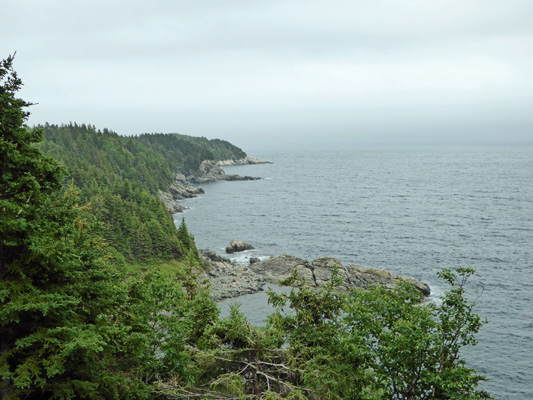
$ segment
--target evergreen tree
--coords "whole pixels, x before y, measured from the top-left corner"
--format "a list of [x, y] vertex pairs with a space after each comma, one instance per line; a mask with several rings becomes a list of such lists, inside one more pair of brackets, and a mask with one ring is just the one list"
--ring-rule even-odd
[[188, 231], [188, 229], [184, 218], [182, 218], [182, 221], [178, 229], [178, 237], [179, 239], [186, 249], [190, 249], [191, 246], [193, 242], [193, 240]]
[[106, 322], [125, 299], [125, 293], [120, 289], [113, 271], [106, 266], [106, 250], [96, 233], [85, 208], [78, 206], [78, 197], [73, 188], [62, 192], [63, 167], [31, 145], [41, 139], [41, 131], [28, 129], [23, 125], [29, 114], [25, 109], [31, 104], [15, 96], [22, 84], [12, 67], [13, 57], [9, 57], [0, 64], [0, 302], [0, 355], [1, 397], [17, 399], [50, 398], [119, 398], [121, 388], [139, 386], [115, 370], [112, 374], [107, 368], [115, 350], [116, 337], [121, 331]]

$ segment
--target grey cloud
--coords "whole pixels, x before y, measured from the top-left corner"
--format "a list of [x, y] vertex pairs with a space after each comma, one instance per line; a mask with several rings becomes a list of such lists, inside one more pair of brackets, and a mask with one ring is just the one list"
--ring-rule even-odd
[[392, 0], [278, 1], [172, 1], [168, 0], [70, 1], [3, 0], [2, 11], [10, 17], [0, 26], [0, 58], [18, 50], [15, 65], [26, 85], [22, 93], [30, 100], [41, 103], [32, 110], [31, 123], [79, 121], [105, 126], [125, 134], [152, 131], [178, 131], [192, 134], [247, 138], [285, 130], [285, 136], [321, 135], [328, 130], [328, 137], [407, 138], [432, 137], [448, 130], [458, 132], [492, 130], [494, 135], [508, 127], [521, 141], [533, 128], [529, 110], [533, 102], [533, 24], [533, 3], [527, 1], [490, 2], [479, 0], [415, 0], [402, 2]]

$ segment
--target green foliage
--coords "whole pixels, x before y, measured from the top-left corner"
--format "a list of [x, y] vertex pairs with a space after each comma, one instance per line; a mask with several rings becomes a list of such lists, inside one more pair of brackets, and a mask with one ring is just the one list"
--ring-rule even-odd
[[463, 285], [473, 270], [459, 269], [456, 274], [445, 269], [440, 275], [452, 286], [442, 299], [442, 304], [426, 303], [420, 305], [420, 294], [409, 285], [403, 284], [391, 294], [380, 288], [370, 291], [354, 292], [346, 309], [345, 321], [350, 328], [350, 337], [356, 340], [366, 356], [366, 363], [373, 370], [375, 385], [385, 394], [386, 398], [403, 399], [480, 398], [475, 389], [480, 378], [472, 369], [466, 368], [464, 362], [459, 356], [459, 349], [464, 346], [475, 345], [474, 336], [482, 325], [479, 316], [473, 313], [473, 304], [469, 304], [464, 295], [464, 288], [454, 282], [457, 273], [464, 278]]
[[[282, 363], [286, 361], [284, 352], [281, 348], [283, 341], [281, 336], [273, 329], [265, 329], [252, 326], [235, 305], [231, 310], [229, 317], [219, 320], [215, 320], [204, 332], [204, 339], [189, 349], [192, 355], [187, 381], [183, 381], [178, 385], [174, 385], [172, 390], [176, 398], [187, 397], [186, 393], [193, 393], [206, 399], [219, 398], [251, 399], [256, 397], [262, 397], [264, 393], [270, 392], [270, 398], [280, 391], [286, 395], [295, 388], [286, 378], [291, 371]], [[161, 392], [166, 396], [170, 392], [166, 389]]]
[[60, 126], [47, 124], [39, 128], [44, 131], [44, 141], [37, 146], [45, 152], [62, 161], [68, 167], [69, 177], [80, 190], [82, 201], [92, 205], [92, 212], [103, 226], [102, 235], [113, 249], [116, 256], [130, 263], [150, 263], [154, 260], [167, 260], [176, 259], [198, 264], [199, 257], [193, 240], [186, 231], [177, 232], [171, 214], [157, 197], [160, 190], [166, 190], [173, 181], [175, 173], [196, 170], [204, 159], [215, 159], [211, 151], [215, 151], [219, 146], [210, 141], [197, 145], [192, 138], [185, 140], [175, 135], [143, 135], [139, 137], [122, 137], [106, 129], [100, 131], [91, 126], [72, 124]]
[[239, 397], [244, 397], [245, 389], [244, 391], [245, 382], [244, 378], [240, 375], [231, 371], [230, 373], [222, 374], [217, 377], [210, 385], [210, 389], [215, 392], [233, 395]]
[[[187, 307], [186, 294], [181, 285], [172, 275], [154, 271], [133, 278], [129, 284], [129, 304], [126, 310], [119, 315], [121, 324], [129, 326], [131, 331], [126, 342], [126, 355], [133, 358], [134, 364], [130, 366], [137, 371], [136, 376], [145, 383], [150, 383], [156, 378], [165, 378], [172, 372], [182, 374], [187, 360], [184, 352], [185, 340], [187, 336], [188, 324], [186, 319]], [[136, 357], [131, 357], [132, 353]]]
[[207, 331], [203, 345], [190, 348], [191, 358], [189, 381], [182, 380], [160, 390], [171, 398], [187, 398], [187, 394], [209, 399], [225, 398], [298, 399], [359, 399], [363, 400], [394, 399], [483, 399], [489, 396], [476, 390], [480, 377], [474, 370], [467, 367], [460, 356], [460, 348], [476, 344], [474, 336], [482, 325], [480, 318], [473, 311], [474, 304], [467, 300], [464, 287], [473, 270], [460, 268], [455, 272], [444, 270], [438, 275], [451, 287], [443, 297], [441, 303], [423, 302], [420, 292], [406, 282], [391, 291], [378, 286], [366, 291], [338, 292], [335, 287], [341, 283], [334, 270], [331, 282], [321, 288], [309, 288], [296, 272], [284, 283], [294, 287], [289, 293], [280, 294], [269, 292], [270, 302], [275, 308], [265, 327], [252, 327], [237, 306], [232, 307], [229, 316], [214, 323]]
[[43, 126], [36, 126], [44, 132], [44, 141], [39, 146], [44, 152], [65, 163], [76, 185], [81, 188], [84, 196], [94, 194], [88, 189], [100, 186], [114, 188], [123, 196], [128, 197], [131, 192], [126, 188], [115, 188], [123, 181], [128, 180], [134, 191], [136, 185], [156, 196], [159, 190], [167, 190], [177, 172], [187, 175], [198, 171], [202, 160], [214, 160], [239, 159], [247, 156], [240, 148], [218, 139], [210, 140], [182, 135], [172, 134], [145, 134], [135, 137], [123, 137], [107, 129], [101, 131], [90, 125], [72, 123], [60, 126], [47, 123]]
[[237, 160], [246, 157], [246, 153], [239, 148], [226, 141], [218, 139], [209, 140], [203, 137], [195, 137], [177, 134], [145, 134], [139, 136], [139, 140], [144, 144], [155, 150], [169, 160], [173, 160], [175, 169], [180, 171], [185, 174], [198, 171], [201, 162], [205, 160], [213, 160], [217, 161], [226, 160]]
[[276, 312], [269, 317], [269, 323], [284, 334], [291, 368], [299, 372], [298, 386], [304, 387], [315, 396], [327, 399], [343, 398], [347, 399], [374, 398], [370, 396], [364, 397], [365, 392], [373, 393], [373, 387], [364, 356], [356, 340], [350, 340], [345, 322], [342, 317], [346, 311], [349, 300], [345, 293], [335, 291], [336, 287], [342, 283], [336, 270], [332, 270], [332, 280], [319, 290], [307, 287], [295, 271], [291, 278], [282, 283], [295, 287], [289, 294], [269, 293], [270, 303], [276, 307]]
[[117, 283], [119, 279], [113, 269], [109, 268], [105, 246], [95, 232], [93, 218], [84, 207], [80, 207], [76, 191], [72, 188], [61, 192], [63, 173], [60, 165], [31, 145], [42, 137], [40, 131], [29, 131], [22, 125], [29, 114], [22, 109], [30, 104], [14, 97], [21, 84], [12, 69], [12, 56], [2, 62], [0, 70], [0, 117], [1, 125], [0, 153], [1, 184], [0, 199], [0, 335], [1, 339], [0, 356], [1, 393], [4, 398], [119, 398], [122, 388], [136, 385], [118, 371], [110, 374], [106, 362], [117, 349], [105, 339], [113, 333], [113, 327], [102, 323], [104, 317], [125, 300], [125, 293]]

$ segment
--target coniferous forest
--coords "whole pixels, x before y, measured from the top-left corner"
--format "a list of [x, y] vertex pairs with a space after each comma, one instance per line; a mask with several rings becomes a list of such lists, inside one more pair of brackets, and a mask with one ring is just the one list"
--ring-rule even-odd
[[168, 188], [177, 173], [195, 172], [203, 160], [240, 159], [246, 154], [225, 141], [176, 135], [151, 134], [125, 138], [111, 131], [82, 124], [26, 126], [31, 104], [17, 96], [22, 83], [13, 68], [13, 56], [0, 63], [0, 395], [1, 399], [421, 399], [482, 399], [491, 397], [477, 388], [483, 377], [464, 363], [460, 349], [476, 344], [475, 335], [483, 324], [466, 293], [472, 269], [443, 270], [438, 275], [449, 286], [440, 303], [422, 302], [421, 294], [406, 282], [393, 291], [380, 288], [347, 292], [336, 291], [340, 279], [335, 278], [322, 289], [310, 289], [296, 273], [284, 283], [293, 289], [287, 294], [268, 293], [275, 310], [262, 327], [252, 326], [236, 306], [227, 318], [220, 318], [218, 306], [210, 299], [209, 288], [195, 277], [204, 266], [184, 221], [178, 228], [157, 194]]
[[210, 140], [175, 134], [147, 134], [136, 137], [123, 137], [107, 129], [101, 131], [92, 126], [71, 124], [59, 126], [48, 124], [34, 128], [43, 132], [43, 139], [36, 147], [66, 165], [68, 172], [65, 183], [72, 184], [79, 189], [82, 203], [91, 205], [91, 212], [102, 225], [102, 235], [113, 250], [117, 259], [140, 263], [157, 260], [178, 259], [185, 257], [192, 250], [186, 246], [189, 240], [180, 240], [167, 210], [158, 197], [159, 190], [165, 191], [174, 180], [176, 172], [187, 174], [197, 172], [202, 161], [213, 160], [239, 159], [247, 156], [242, 150], [222, 140]]

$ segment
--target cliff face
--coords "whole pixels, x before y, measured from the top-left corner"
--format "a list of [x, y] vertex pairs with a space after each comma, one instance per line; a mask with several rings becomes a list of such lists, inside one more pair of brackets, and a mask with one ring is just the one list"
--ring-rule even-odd
[[192, 198], [204, 193], [203, 188], [192, 185], [221, 181], [258, 180], [262, 178], [247, 176], [243, 176], [232, 174], [226, 174], [222, 166], [239, 165], [264, 164], [269, 162], [253, 157], [247, 156], [238, 160], [230, 160], [220, 161], [204, 160], [201, 164], [198, 172], [188, 176], [178, 173], [175, 176], [175, 181], [169, 186], [168, 191], [159, 191], [159, 197], [172, 213], [181, 212], [186, 208], [175, 202], [183, 199]]
[[205, 193], [203, 188], [191, 186], [184, 175], [179, 173], [175, 175], [175, 181], [169, 186], [168, 191], [164, 192], [160, 190], [159, 193], [159, 197], [168, 209], [173, 213], [181, 212], [186, 208], [177, 203], [178, 200], [193, 198], [201, 194]]

